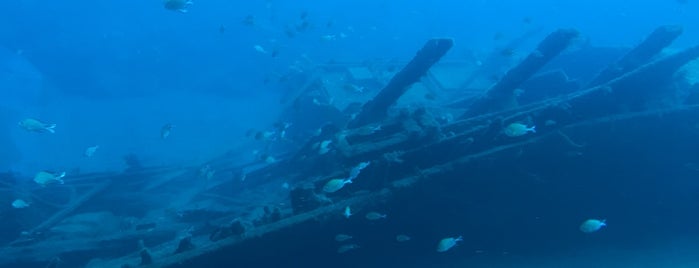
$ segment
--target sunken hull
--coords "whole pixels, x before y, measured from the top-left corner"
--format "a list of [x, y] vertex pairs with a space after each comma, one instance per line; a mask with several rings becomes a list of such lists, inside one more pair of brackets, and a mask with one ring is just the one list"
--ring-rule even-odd
[[[449, 91], [449, 97], [415, 106], [402, 102], [416, 90], [445, 90], [438, 71], [460, 63], [439, 62], [454, 44], [450, 39], [430, 39], [411, 61], [389, 78], [371, 82], [385, 86], [362, 103], [352, 117], [346, 111], [350, 104], [327, 105], [333, 117], [320, 133], [306, 137], [300, 145], [277, 155], [275, 162], [253, 162], [239, 166], [233, 153], [205, 163], [219, 175], [201, 180], [202, 166], [180, 167], [140, 167], [116, 174], [89, 174], [75, 179], [71, 185], [62, 186], [66, 198], [50, 197], [42, 188], [33, 193], [47, 204], [41, 208], [51, 217], [35, 219], [24, 235], [2, 247], [2, 266], [71, 267], [263, 267], [267, 266], [368, 267], [400, 263], [425, 267], [425, 252], [433, 252], [436, 243], [428, 237], [446, 235], [438, 230], [467, 230], [462, 235], [490, 247], [522, 252], [532, 247], [546, 249], [572, 245], [551, 244], [540, 235], [576, 240], [554, 223], [529, 217], [561, 203], [572, 207], [590, 205], [590, 196], [608, 196], [623, 188], [633, 192], [633, 185], [649, 180], [651, 169], [676, 165], [657, 156], [649, 166], [648, 154], [672, 154], [693, 161], [693, 147], [683, 145], [694, 136], [699, 119], [699, 103], [677, 74], [684, 66], [699, 57], [699, 47], [691, 47], [668, 55], [659, 52], [682, 32], [675, 27], [661, 27], [619, 61], [620, 68], [601, 70], [600, 75], [574, 88], [560, 69], [553, 77], [544, 67], [567, 49], [578, 33], [574, 30], [557, 30], [546, 37], [532, 53], [487, 89], [469, 93]], [[528, 83], [557, 83], [566, 90], [536, 94], [526, 103], [517, 103], [516, 92]], [[337, 254], [338, 244], [332, 237], [350, 230], [362, 230], [358, 249], [348, 254]], [[345, 177], [360, 162], [370, 162], [352, 182], [337, 192], [325, 193], [322, 186], [331, 179]], [[535, 133], [510, 138], [502, 130], [514, 122], [538, 126]], [[363, 68], [356, 64], [319, 66], [319, 74], [307, 78], [317, 79], [353, 68]], [[395, 235], [423, 230], [423, 236], [413, 238], [419, 243], [397, 245]], [[379, 224], [365, 220], [364, 212], [385, 210], [390, 216]], [[294, 97], [300, 103], [316, 83], [312, 81]], [[579, 221], [573, 212], [560, 211], [559, 220]], [[121, 203], [123, 211], [113, 211], [95, 204]], [[320, 153], [318, 144], [331, 140], [332, 150]], [[101, 222], [103, 231], [76, 232]], [[528, 232], [506, 227], [515, 223], [530, 227]], [[611, 210], [623, 210], [623, 204], [604, 204]], [[347, 206], [358, 214], [347, 218], [343, 213]], [[620, 179], [612, 182], [600, 180], [600, 174]], [[108, 219], [119, 222], [118, 226], [103, 226]], [[608, 185], [601, 189], [589, 185]]]

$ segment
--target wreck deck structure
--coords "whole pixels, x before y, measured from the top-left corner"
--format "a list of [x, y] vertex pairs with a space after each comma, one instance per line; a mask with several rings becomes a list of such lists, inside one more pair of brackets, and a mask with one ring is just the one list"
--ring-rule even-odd
[[[520, 169], [524, 162], [532, 172], [547, 168], [539, 160], [572, 161], [584, 153], [594, 156], [598, 140], [623, 140], [628, 133], [652, 133], [651, 124], [679, 132], [678, 127], [662, 123], [670, 117], [698, 124], [699, 105], [689, 84], [683, 84], [678, 72], [699, 56], [699, 45], [670, 53], [662, 51], [682, 33], [679, 27], [664, 25], [651, 34], [640, 44], [591, 80], [573, 84], [562, 70], [545, 70], [545, 66], [567, 50], [579, 33], [571, 28], [554, 31], [541, 41], [538, 47], [489, 87], [475, 90], [465, 84], [477, 67], [461, 62], [439, 62], [454, 44], [451, 39], [429, 39], [409, 63], [353, 64], [330, 64], [316, 66], [313, 74], [297, 81], [300, 88], [289, 95], [284, 104], [290, 108], [284, 121], [318, 115], [319, 132], [300, 136], [298, 144], [283, 152], [269, 152], [272, 157], [242, 165], [229, 154], [194, 166], [132, 168], [122, 173], [88, 174], [68, 178], [65, 185], [33, 191], [31, 196], [44, 217], [35, 218], [21, 236], [1, 248], [0, 264], [5, 267], [16, 265], [46, 267], [203, 267], [212, 257], [232, 266], [243, 260], [277, 257], [280, 263], [290, 259], [277, 256], [306, 255], [292, 245], [279, 245], [274, 241], [300, 239], [316, 240], [322, 236], [331, 236], [349, 220], [342, 214], [347, 207], [358, 212], [366, 212], [378, 206], [393, 207], [394, 214], [409, 213], [394, 207], [422, 207], [420, 199], [430, 189], [465, 184], [474, 176]], [[336, 192], [323, 192], [323, 185], [332, 179], [348, 177], [359, 163], [369, 163], [350, 184]], [[536, 132], [519, 136], [506, 136], [502, 130], [514, 123], [536, 126]], [[534, 96], [528, 103], [517, 102], [521, 90]], [[464, 202], [465, 197], [449, 196], [452, 203]], [[551, 92], [536, 92], [538, 87], [562, 90]]]

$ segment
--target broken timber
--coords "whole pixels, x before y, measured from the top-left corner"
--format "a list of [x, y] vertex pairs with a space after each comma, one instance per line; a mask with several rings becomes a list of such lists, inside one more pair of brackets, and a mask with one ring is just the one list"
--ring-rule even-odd
[[[420, 109], [381, 122], [382, 129], [373, 135], [364, 136], [359, 129], [346, 130], [347, 139], [352, 143], [346, 149], [355, 150], [341, 158], [334, 159], [328, 155], [319, 156], [312, 148], [313, 141], [309, 142], [307, 160], [295, 162], [299, 165], [272, 164], [269, 169], [248, 174], [250, 181], [269, 181], [270, 172], [278, 172], [293, 181], [317, 186], [340, 173], [344, 173], [342, 161], [352, 156], [354, 160], [371, 161], [371, 166], [345, 191], [332, 196], [333, 204], [323, 204], [258, 225], [242, 234], [228, 235], [213, 240], [209, 235], [194, 234], [187, 241], [187, 249], [177, 253], [178, 240], [153, 245], [145, 251], [141, 249], [128, 256], [107, 261], [96, 267], [132, 267], [140, 264], [144, 267], [180, 267], [207, 258], [211, 253], [228, 250], [245, 241], [283, 230], [290, 231], [294, 226], [317, 219], [341, 218], [340, 213], [345, 206], [363, 206], [376, 200], [386, 198], [396, 189], [412, 185], [416, 181], [444, 173], [452, 172], [470, 161], [534, 143], [540, 140], [574, 127], [595, 125], [603, 122], [675, 112], [697, 112], [698, 106], [673, 107], [669, 109], [648, 109], [647, 104], [660, 94], [671, 94], [675, 92], [665, 92], [663, 87], [677, 69], [699, 56], [699, 47], [693, 47], [636, 68], [598, 86], [554, 98], [540, 99], [528, 105], [500, 108], [462, 120], [435, 127], [429, 121], [429, 113]], [[520, 137], [507, 137], [501, 134], [503, 126], [510, 123], [528, 121], [539, 126], [537, 134]], [[343, 130], [322, 132], [316, 141], [330, 139], [339, 144], [335, 135]], [[340, 162], [319, 171], [312, 166], [322, 159]], [[435, 130], [435, 139], [426, 142], [413, 138]], [[378, 170], [390, 171], [390, 176], [371, 175]], [[310, 169], [323, 174], [317, 178], [309, 178]], [[166, 234], [173, 234], [180, 224], [175, 224]], [[151, 185], [159, 187], [171, 179], [167, 179]], [[385, 115], [384, 109], [381, 116], [375, 120], [381, 120]], [[137, 234], [127, 240], [136, 240]], [[394, 158], [382, 157], [393, 154]], [[399, 88], [405, 92], [408, 87]], [[343, 163], [356, 163], [351, 160]], [[94, 244], [84, 244], [88, 247]]]
[[[567, 128], [612, 121], [620, 119], [647, 116], [658, 113], [692, 111], [697, 111], [697, 106], [679, 107], [674, 110], [648, 110], [640, 104], [651, 100], [661, 88], [656, 86], [668, 81], [672, 74], [683, 65], [699, 56], [699, 47], [692, 47], [681, 52], [652, 62], [600, 86], [527, 105], [485, 114], [444, 126], [442, 131], [456, 134], [431, 144], [427, 144], [414, 148], [409, 148], [401, 154], [405, 161], [398, 163], [391, 163], [383, 159], [371, 158], [373, 169], [390, 168], [394, 172], [389, 180], [379, 181], [359, 178], [352, 186], [361, 189], [377, 189], [370, 184], [383, 183], [382, 187], [390, 189], [404, 187], [412, 184], [416, 181], [438, 173], [449, 172], [455, 167], [476, 159], [529, 144]], [[164, 253], [156, 254], [155, 263], [162, 267], [176, 266], [188, 260], [205, 258], [208, 253], [225, 249], [249, 239], [287, 228], [319, 217], [336, 214], [344, 207], [359, 205], [379, 196], [386, 196], [387, 192], [378, 191], [367, 195], [356, 195], [339, 200], [332, 205], [323, 206], [265, 225], [254, 228], [244, 237], [235, 236], [211, 243], [207, 242], [199, 248], [176, 255], [171, 255], [172, 248], [152, 251]], [[542, 128], [535, 136], [518, 138], [505, 137], [499, 134], [504, 124], [519, 121], [526, 117], [532, 117], [533, 122], [542, 124], [547, 120], [555, 120], [557, 124]], [[138, 263], [135, 255], [130, 258], [122, 259], [122, 263]], [[380, 153], [390, 153], [386, 148], [373, 148]], [[452, 153], [436, 155], [435, 152], [448, 152]], [[315, 180], [324, 181], [327, 177]]]
[[673, 73], [689, 62], [699, 57], [699, 46], [695, 46], [645, 65], [605, 84], [559, 97], [543, 100], [532, 104], [482, 115], [459, 121], [443, 127], [443, 131], [457, 134], [433, 145], [424, 147], [412, 155], [405, 156], [406, 160], [424, 155], [429, 151], [438, 151], [451, 152], [435, 155], [430, 160], [411, 164], [418, 167], [422, 165], [429, 166], [464, 154], [468, 154], [475, 150], [485, 150], [493, 147], [504, 146], [514, 139], [501, 134], [504, 127], [512, 123], [528, 121], [537, 126], [537, 135], [544, 135], [569, 125], [614, 115], [622, 115], [626, 113], [639, 112], [649, 108], [649, 103], [653, 103], [660, 94], [673, 94], [672, 90], [668, 92], [662, 85], [670, 81]]
[[682, 28], [678, 26], [661, 26], [652, 33], [640, 44], [633, 49], [617, 62], [611, 65], [602, 71], [588, 84], [588, 88], [605, 83], [648, 62], [665, 48], [673, 42], [676, 38], [680, 36], [682, 32]]
[[578, 34], [577, 30], [567, 29], [560, 29], [550, 34], [538, 45], [537, 49], [533, 52], [521, 63], [507, 72], [504, 77], [471, 105], [461, 118], [465, 118], [494, 111], [502, 110], [514, 104], [514, 92], [520, 84], [528, 79], [553, 58], [563, 51]]
[[354, 128], [383, 120], [386, 116], [388, 108], [396, 102], [408, 89], [408, 87], [418, 81], [434, 64], [440, 60], [453, 45], [453, 39], [431, 39], [417, 53], [415, 57], [398, 73], [389, 82], [373, 99], [363, 105], [362, 110], [349, 125], [349, 128]]

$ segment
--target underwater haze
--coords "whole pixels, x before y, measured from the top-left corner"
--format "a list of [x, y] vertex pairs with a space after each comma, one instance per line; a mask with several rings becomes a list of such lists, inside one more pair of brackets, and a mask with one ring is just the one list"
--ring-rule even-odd
[[[59, 241], [75, 238], [73, 232], [35, 226], [59, 224], [51, 218], [108, 211], [97, 218], [117, 218], [114, 230], [78, 236], [86, 241], [119, 230], [149, 224], [170, 215], [193, 237], [223, 223], [268, 213], [268, 206], [280, 206], [282, 217], [301, 214], [288, 198], [294, 190], [312, 186], [320, 207], [338, 206], [331, 216], [308, 217], [316, 223], [296, 226], [293, 233], [281, 231], [223, 252], [210, 253], [207, 260], [185, 261], [161, 267], [429, 267], [699, 267], [699, 216], [699, 173], [695, 130], [692, 117], [670, 116], [646, 126], [643, 121], [586, 129], [569, 135], [588, 143], [570, 150], [546, 139], [520, 143], [523, 149], [502, 158], [491, 156], [455, 168], [438, 183], [415, 187], [345, 216], [364, 225], [343, 218], [344, 201], [394, 185], [388, 178], [422, 172], [423, 164], [451, 153], [429, 151], [422, 159], [390, 158], [393, 154], [440, 143], [435, 140], [393, 146], [380, 153], [342, 158], [339, 137], [361, 106], [387, 85], [393, 74], [409, 63], [428, 39], [449, 38], [455, 43], [439, 61], [490, 70], [459, 90], [429, 91], [399, 107], [414, 112], [421, 103], [436, 99], [429, 111], [443, 111], [434, 120], [442, 132], [467, 108], [446, 105], [467, 97], [466, 89], [482, 94], [535, 49], [539, 42], [558, 29], [575, 29], [580, 35], [541, 72], [562, 69], [573, 84], [586, 84], [661, 26], [670, 24], [681, 28], [683, 33], [659, 54], [668, 55], [699, 44], [699, 0], [604, 1], [543, 0], [539, 1], [491, 0], [464, 1], [370, 0], [249, 0], [78, 0], [74, 1], [6, 0], [0, 9], [0, 193], [0, 213], [7, 226], [0, 225], [0, 246], [10, 248], [30, 230], [44, 230], [30, 241], [47, 239], [49, 231], [62, 232]], [[81, 248], [76, 253], [14, 262], [0, 256], [0, 267], [103, 267], [91, 260], [115, 258], [149, 247], [153, 239], [133, 235], [140, 242], [105, 253]], [[359, 86], [326, 74], [345, 66], [376, 66], [393, 64], [382, 81]], [[534, 113], [520, 124], [508, 125], [504, 135], [528, 138], [557, 123], [538, 121]], [[93, 203], [80, 198], [82, 183], [101, 174], [115, 175]], [[664, 98], [656, 102], [624, 104], [614, 116], [669, 107]], [[264, 212], [227, 213], [246, 196], [264, 205]], [[558, 94], [529, 95], [525, 89], [519, 104], [534, 104]], [[183, 170], [173, 182], [149, 177], [162, 170]], [[344, 159], [297, 164], [312, 158], [305, 150]], [[385, 121], [374, 122], [371, 133], [395, 131]], [[206, 195], [228, 200], [221, 208], [204, 202]], [[221, 183], [194, 193], [203, 178]], [[694, 81], [672, 82], [697, 91], [698, 70]], [[187, 218], [190, 207], [215, 208]], [[363, 175], [384, 182], [362, 186]], [[324, 178], [344, 174], [329, 187]], [[338, 134], [324, 136], [330, 121]], [[684, 98], [693, 94], [680, 90], [672, 99]], [[360, 176], [357, 163], [371, 163]], [[324, 89], [304, 95], [299, 91], [315, 87]], [[468, 75], [456, 72], [443, 76], [457, 79]], [[277, 170], [268, 174], [253, 173], [266, 168]], [[339, 95], [328, 89], [341, 83]], [[402, 113], [389, 110], [388, 115], [401, 118]], [[438, 139], [459, 135], [446, 131]], [[180, 238], [180, 230], [163, 236]], [[546, 83], [533, 83], [535, 88], [546, 88]], [[185, 172], [192, 180], [178, 180]], [[615, 105], [605, 101], [599, 109]], [[505, 116], [487, 122], [511, 119]], [[478, 152], [489, 152], [486, 144]]]
[[[596, 45], [631, 45], [659, 24], [681, 24], [686, 32], [677, 45], [692, 43], [699, 30], [693, 20], [696, 3], [676, 1], [654, 1], [636, 5], [623, 2], [540, 1], [536, 2], [506, 1], [440, 1], [428, 4], [408, 1], [330, 1], [321, 3], [292, 1], [252, 1], [243, 3], [227, 1], [196, 1], [186, 14], [163, 9], [161, 1], [85, 1], [71, 2], [19, 0], [6, 3], [0, 14], [0, 65], [2, 69], [1, 119], [6, 129], [0, 141], [6, 149], [0, 157], [0, 169], [30, 174], [39, 169], [75, 169], [94, 171], [120, 169], [120, 156], [131, 153], [139, 155], [150, 164], [158, 165], [195, 160], [220, 153], [236, 146], [247, 129], [274, 121], [280, 89], [263, 82], [270, 73], [279, 72], [303, 57], [320, 62], [377, 58], [408, 59], [425, 39], [437, 36], [453, 37], [458, 45], [447, 57], [461, 58], [499, 45], [495, 34], [510, 38], [540, 28], [539, 35], [556, 28], [574, 27]], [[14, 126], [24, 117], [37, 118], [57, 124], [58, 132], [50, 137], [28, 134]], [[284, 34], [284, 24], [297, 21], [301, 12], [307, 12], [316, 25], [293, 39]], [[157, 142], [160, 126], [168, 123], [177, 125], [175, 139], [167, 144]], [[80, 156], [84, 148], [98, 144], [103, 148], [96, 158], [86, 161]], [[268, 48], [278, 47], [280, 56], [272, 58], [253, 50], [256, 45]], [[347, 38], [324, 43], [320, 36], [342, 34]], [[251, 14], [259, 21], [252, 27], [240, 23]]]

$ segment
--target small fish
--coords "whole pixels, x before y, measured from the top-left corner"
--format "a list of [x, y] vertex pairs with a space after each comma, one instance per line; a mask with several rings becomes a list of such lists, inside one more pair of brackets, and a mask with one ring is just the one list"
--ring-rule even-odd
[[351, 212], [351, 208], [348, 206], [346, 206], [344, 210], [343, 214], [345, 217], [345, 218], [349, 219], [353, 214]]
[[603, 227], [607, 226], [606, 221], [607, 220], [589, 219], [587, 220], [586, 220], [581, 224], [579, 228], [581, 232], [588, 233], [592, 233], [598, 231]]
[[350, 171], [349, 179], [352, 180], [356, 178], [360, 173], [363, 169], [369, 166], [371, 162], [367, 162], [369, 161], [365, 162], [361, 162]]
[[511, 48], [507, 48], [500, 50], [500, 55], [504, 57], [511, 57], [515, 55], [517, 53], [516, 50], [515, 50]]
[[343, 242], [349, 240], [353, 238], [352, 236], [344, 234], [337, 234], [335, 237], [335, 241], [339, 242]]
[[34, 180], [35, 182], [43, 187], [44, 187], [50, 184], [55, 183], [64, 184], [62, 177], [63, 179], [66, 175], [65, 171], [59, 174], [56, 174], [44, 171], [40, 171], [35, 175]]
[[[345, 84], [345, 88], [349, 91], [355, 93], [364, 93], [365, 89], [365, 87], [363, 86], [359, 86], [354, 84], [348, 83], [349, 84]], [[370, 126], [365, 126], [370, 128], [372, 127]], [[371, 134], [373, 133], [368, 133]]]
[[187, 13], [188, 9], [187, 8], [194, 4], [191, 0], [164, 0], [164, 5], [165, 9], [176, 11], [183, 13]]
[[330, 151], [329, 145], [332, 144], [332, 140], [323, 140], [319, 145], [318, 153], [321, 155], [322, 155]]
[[352, 183], [352, 179], [333, 179], [329, 181], [323, 186], [323, 191], [327, 193], [332, 193], [337, 191], [341, 189], [347, 184]]
[[335, 35], [323, 35], [319, 38], [323, 41], [332, 41], [337, 40], [337, 36]]
[[261, 156], [261, 158], [264, 162], [268, 164], [272, 164], [277, 162], [276, 158], [270, 155], [265, 154]]
[[166, 124], [161, 127], [161, 131], [160, 133], [161, 139], [165, 139], [169, 137], [174, 126], [174, 125], [169, 123], [167, 124]]
[[256, 20], [254, 16], [252, 15], [247, 15], [241, 22], [243, 25], [248, 26], [255, 26], [256, 24]]
[[255, 135], [255, 139], [261, 141], [275, 141], [276, 139], [276, 132], [274, 131], [258, 131]]
[[42, 132], [55, 133], [55, 130], [56, 124], [52, 124], [44, 123], [38, 120], [30, 118], [26, 118], [18, 123], [18, 125], [27, 131], [32, 132]]
[[396, 236], [396, 241], [399, 242], [406, 242], [411, 240], [411, 237], [407, 236], [409, 235], [402, 234], [400, 234]]
[[458, 242], [463, 241], [462, 235], [457, 237], [451, 237], [445, 238], [439, 241], [436, 251], [442, 253], [440, 252], [445, 252], [449, 250], [453, 247], [457, 245]]
[[366, 219], [372, 221], [388, 218], [386, 214], [382, 214], [377, 212], [370, 212], [365, 215], [365, 217]]
[[215, 174], [217, 172], [209, 166], [208, 164], [203, 166], [199, 169], [199, 172], [198, 176], [205, 179], [206, 180], [211, 180]]
[[535, 126], [527, 127], [529, 126], [519, 123], [513, 123], [509, 125], [504, 129], [505, 136], [506, 135], [509, 137], [516, 137], [525, 135], [529, 133], [536, 133]]
[[345, 244], [347, 245], [343, 245], [338, 248], [337, 253], [341, 254], [344, 253], [348, 252], [348, 251], [360, 248], [360, 246], [356, 244]]
[[17, 199], [12, 202], [12, 207], [19, 209], [26, 208], [30, 206], [30, 203], [25, 201], [21, 199]]
[[86, 157], [92, 157], [97, 150], [99, 149], [99, 145], [96, 145], [94, 146], [89, 147], [85, 150], [84, 155]]
[[269, 52], [261, 46], [259, 45], [255, 45], [254, 48], [257, 52], [259, 52], [263, 54], [268, 54]]

